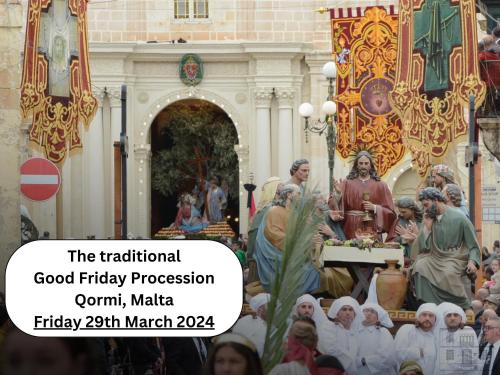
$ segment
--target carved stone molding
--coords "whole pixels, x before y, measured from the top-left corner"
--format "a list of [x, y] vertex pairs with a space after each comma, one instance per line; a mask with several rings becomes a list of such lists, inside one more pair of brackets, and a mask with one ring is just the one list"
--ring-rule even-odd
[[141, 160], [145, 161], [149, 161], [151, 157], [151, 145], [149, 144], [134, 144], [134, 156], [135, 160], [139, 161]]
[[479, 118], [477, 121], [481, 130], [484, 143], [489, 152], [492, 153], [500, 162], [500, 122], [499, 118]]
[[276, 92], [276, 97], [278, 101], [280, 107], [289, 107], [293, 106], [293, 102], [295, 95], [295, 90], [294, 90], [290, 88], [278, 88]]
[[256, 106], [261, 107], [270, 107], [271, 105], [271, 100], [273, 96], [273, 88], [269, 88], [265, 87], [267, 88], [256, 88], [254, 92]]
[[241, 145], [241, 148], [240, 145], [235, 145], [235, 151], [237, 154], [238, 155], [238, 159], [248, 160], [249, 156], [249, 146], [247, 145]]
[[110, 103], [110, 107], [121, 107], [121, 88], [119, 87], [112, 87], [106, 89]]
[[198, 97], [199, 95], [199, 90], [197, 87], [193, 86], [189, 86], [184, 89], [185, 91], [185, 95], [188, 97]]
[[105, 93], [104, 89], [94, 87], [92, 90], [92, 93], [97, 100], [98, 102], [98, 106], [102, 107], [104, 98], [105, 97]]

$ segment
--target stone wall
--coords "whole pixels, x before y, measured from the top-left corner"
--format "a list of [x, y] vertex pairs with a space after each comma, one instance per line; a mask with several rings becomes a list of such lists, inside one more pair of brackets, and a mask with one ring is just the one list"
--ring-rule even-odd
[[[166, 1], [144, 0], [140, 1], [124, 0], [126, 1], [90, 2], [88, 6], [89, 38], [91, 42], [157, 41], [161, 42], [182, 39], [189, 41], [251, 41], [274, 42], [312, 42], [316, 50], [329, 50], [331, 45], [329, 13], [320, 14], [314, 11], [321, 7], [355, 7], [360, 6], [359, 2], [348, 0], [333, 1], [329, 0], [209, 0], [209, 19], [174, 19], [174, 1]], [[398, 1], [374, 0], [364, 2], [363, 6], [376, 5], [394, 5]]]
[[19, 106], [19, 94], [21, 63], [21, 58], [19, 52], [22, 48], [22, 7], [18, 0], [0, 0], [0, 132], [0, 160], [2, 160], [0, 186], [0, 290], [4, 292], [5, 284], [4, 271], [11, 254], [20, 246], [20, 240], [19, 155], [20, 127], [21, 122]]

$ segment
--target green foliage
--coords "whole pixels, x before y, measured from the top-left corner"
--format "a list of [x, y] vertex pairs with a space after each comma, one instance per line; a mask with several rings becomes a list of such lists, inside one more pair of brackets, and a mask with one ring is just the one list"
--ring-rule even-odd
[[180, 189], [192, 188], [198, 180], [199, 174], [199, 165], [194, 161], [198, 156], [209, 159], [203, 162], [202, 171], [203, 178], [208, 178], [212, 175], [216, 175], [228, 182], [229, 192], [233, 197], [238, 195], [238, 161], [234, 146], [238, 141], [236, 132], [231, 121], [224, 113], [207, 110], [201, 110], [193, 112], [179, 112], [174, 119], [170, 120], [162, 131], [167, 133], [168, 138], [172, 140], [172, 148], [160, 150], [152, 156], [152, 187], [166, 197], [179, 193]]
[[264, 370], [266, 374], [281, 361], [284, 355], [283, 348], [283, 340], [287, 330], [291, 313], [296, 300], [302, 293], [302, 287], [304, 280], [304, 266], [311, 261], [311, 250], [313, 242], [313, 237], [322, 218], [316, 214], [315, 199], [308, 190], [302, 197], [293, 202], [289, 216], [286, 231], [282, 262], [276, 273], [271, 290], [271, 297], [267, 314], [267, 331], [263, 359]]

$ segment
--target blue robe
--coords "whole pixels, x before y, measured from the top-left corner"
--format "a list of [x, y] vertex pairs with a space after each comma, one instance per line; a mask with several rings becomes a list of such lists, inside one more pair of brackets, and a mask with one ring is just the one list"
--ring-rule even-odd
[[[263, 287], [268, 293], [271, 289], [276, 271], [276, 267], [281, 267], [281, 261], [284, 254], [268, 240], [264, 234], [264, 230], [267, 220], [267, 212], [258, 229], [255, 245], [254, 259], [255, 259], [260, 280]], [[320, 287], [320, 275], [318, 270], [310, 262], [304, 266], [304, 280], [301, 292], [302, 294], [314, 292]]]
[[208, 219], [210, 223], [214, 223], [223, 221], [222, 207], [226, 202], [226, 197], [224, 191], [219, 187], [215, 190], [210, 190], [209, 201], [205, 203], [208, 204]]

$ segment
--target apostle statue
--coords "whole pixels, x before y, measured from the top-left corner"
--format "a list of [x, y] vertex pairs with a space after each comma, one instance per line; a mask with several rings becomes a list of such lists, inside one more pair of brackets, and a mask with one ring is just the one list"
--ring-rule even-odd
[[404, 253], [405, 261], [411, 257], [411, 246], [417, 236], [422, 224], [422, 210], [412, 198], [404, 197], [399, 199], [395, 202], [398, 212], [398, 219], [396, 225], [395, 231], [397, 235], [395, 241], [401, 244], [404, 248]]
[[345, 180], [334, 180], [334, 186], [335, 190], [329, 202], [331, 209], [335, 209], [334, 199], [336, 200], [343, 213], [343, 227], [345, 235], [348, 239], [357, 238], [357, 233], [362, 232], [372, 232], [377, 234], [380, 241], [382, 238], [382, 233], [387, 233], [386, 241], [394, 239], [394, 230], [396, 218], [395, 210], [391, 193], [388, 187], [380, 178], [377, 173], [372, 155], [367, 151], [362, 150], [356, 156], [352, 168]]
[[[279, 199], [275, 203], [268, 211], [262, 221], [257, 233], [254, 256], [257, 266], [258, 274], [262, 285], [265, 290], [269, 291], [277, 270], [280, 266], [284, 248], [286, 230], [289, 216], [293, 200], [297, 198], [300, 194], [298, 185], [293, 184], [287, 184], [281, 190]], [[304, 280], [302, 292], [306, 293], [316, 291], [320, 285], [320, 275], [318, 270], [311, 263], [304, 266]]]
[[205, 209], [205, 217], [211, 224], [223, 221], [223, 211], [226, 207], [227, 203], [227, 198], [223, 190], [219, 185], [219, 179], [214, 175], [210, 180], [210, 186], [208, 190], [207, 195]]
[[452, 169], [448, 166], [443, 164], [439, 164], [432, 167], [431, 174], [432, 181], [434, 187], [443, 192], [446, 186], [450, 184], [454, 184], [458, 186], [460, 193], [461, 198], [459, 206], [460, 210], [469, 218], [470, 216], [467, 208], [465, 205], [465, 199], [462, 190], [458, 184], [455, 180], [454, 173]]
[[285, 184], [294, 184], [300, 187], [303, 194], [304, 190], [304, 184], [307, 182], [310, 170], [309, 163], [308, 159], [299, 159], [294, 161], [290, 169], [290, 179]]
[[480, 262], [480, 256], [479, 247], [473, 225], [458, 209], [447, 206], [443, 194], [436, 188], [428, 187], [420, 192], [420, 200], [425, 210], [424, 225], [413, 245], [412, 252], [419, 254], [412, 268], [412, 284], [417, 301], [431, 302], [435, 303], [448, 302], [454, 303], [464, 309], [470, 309], [471, 303], [462, 276], [466, 274], [475, 275]]
[[279, 177], [269, 177], [262, 186], [260, 199], [254, 216], [251, 222], [248, 232], [247, 253], [249, 268], [248, 282], [251, 283], [258, 280], [258, 276], [254, 256], [256, 238], [259, 227], [268, 210], [272, 207], [273, 202], [279, 198], [279, 193], [284, 186]]

